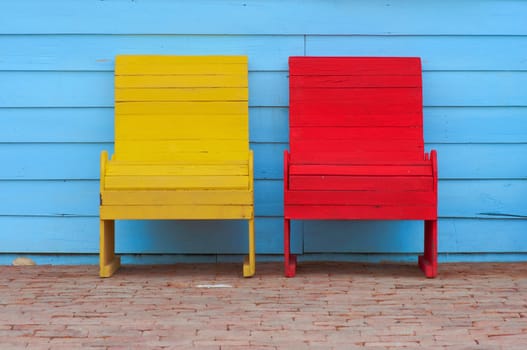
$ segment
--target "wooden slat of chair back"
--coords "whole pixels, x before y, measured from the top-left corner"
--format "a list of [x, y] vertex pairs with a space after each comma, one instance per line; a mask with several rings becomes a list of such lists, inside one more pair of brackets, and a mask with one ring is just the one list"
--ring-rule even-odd
[[290, 67], [290, 138], [291, 162], [301, 164], [331, 163], [335, 164], [362, 161], [422, 160], [424, 149], [422, 126], [422, 97], [421, 64], [419, 58], [382, 58], [344, 57], [291, 57], [289, 61]]
[[248, 94], [247, 57], [242, 56], [117, 56], [115, 74], [115, 159], [121, 160], [170, 161], [179, 159], [185, 162], [210, 162], [228, 160], [248, 161]]

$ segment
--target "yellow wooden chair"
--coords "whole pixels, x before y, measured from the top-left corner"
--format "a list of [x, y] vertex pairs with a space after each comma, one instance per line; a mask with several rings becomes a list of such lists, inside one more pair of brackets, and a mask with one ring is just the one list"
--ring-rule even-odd
[[249, 223], [249, 255], [244, 260], [243, 275], [249, 277], [255, 274], [253, 155], [249, 148], [248, 131], [248, 83], [247, 56], [138, 56], [126, 55], [116, 57], [115, 72], [115, 151], [110, 161], [105, 150], [101, 156], [100, 195], [100, 277], [109, 277], [120, 267], [120, 258], [115, 255], [115, 219], [247, 219]]

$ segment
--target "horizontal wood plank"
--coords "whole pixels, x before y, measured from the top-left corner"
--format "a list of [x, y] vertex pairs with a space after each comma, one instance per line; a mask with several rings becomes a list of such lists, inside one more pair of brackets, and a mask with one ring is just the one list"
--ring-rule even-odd
[[115, 102], [115, 111], [116, 115], [131, 115], [135, 114], [144, 115], [172, 115], [176, 114], [189, 115], [246, 115], [248, 112], [248, 106], [247, 102], [239, 101], [217, 102], [209, 101], [197, 102], [180, 101], [176, 102]]
[[248, 165], [229, 165], [231, 164], [219, 165], [187, 164], [186, 165], [169, 163], [139, 162], [119, 162], [111, 161], [107, 163], [106, 175], [111, 176], [131, 175], [138, 176], [147, 176], [151, 175], [158, 176], [167, 175], [188, 176], [192, 175], [201, 176], [207, 175], [208, 176], [218, 175], [225, 176], [248, 176]]
[[430, 191], [426, 192], [416, 191], [360, 191], [345, 191], [341, 190], [333, 191], [320, 190], [288, 191], [286, 190], [284, 196], [285, 207], [293, 205], [328, 205], [375, 206], [420, 206], [434, 206], [437, 202], [436, 193]]
[[421, 74], [421, 67], [420, 58], [412, 57], [313, 57], [295, 56], [289, 58], [290, 72], [292, 76], [301, 75], [417, 75]]
[[252, 192], [246, 191], [220, 190], [222, 191], [206, 190], [195, 190], [167, 191], [145, 190], [139, 191], [119, 190], [117, 191], [105, 191], [101, 194], [102, 204], [106, 206], [119, 205], [123, 206], [130, 205], [160, 206], [167, 205], [252, 205], [254, 202]]
[[459, 71], [463, 70], [472, 71], [525, 70], [527, 66], [527, 62], [521, 60], [520, 56], [526, 52], [518, 48], [527, 46], [527, 36], [519, 36], [505, 35], [496, 37], [483, 34], [464, 36], [444, 36], [410, 35], [395, 36], [387, 33], [379, 36], [363, 35], [306, 36], [306, 56], [330, 55], [335, 56], [360, 56], [376, 54], [386, 56], [419, 56], [425, 64], [423, 64], [423, 70], [447, 71]]
[[[320, 164], [322, 161], [326, 164], [338, 164], [367, 163], [376, 160], [380, 163], [386, 164], [392, 161], [398, 162], [413, 161], [421, 161], [424, 157], [424, 153], [417, 152], [416, 150], [408, 151], [390, 151], [388, 147], [386, 150], [377, 149], [377, 150], [365, 152], [364, 150], [354, 150], [354, 149], [343, 151], [334, 150], [330, 152], [319, 151], [291, 153], [291, 164]], [[294, 149], [292, 145], [291, 150]]]
[[66, 70], [87, 71], [114, 71], [114, 53], [129, 50], [132, 44], [135, 52], [155, 52], [159, 54], [172, 54], [176, 52], [182, 52], [205, 55], [221, 52], [229, 55], [242, 54], [250, 57], [249, 68], [255, 71], [287, 71], [288, 57], [303, 55], [314, 56], [328, 55], [337, 56], [364, 56], [373, 54], [387, 56], [420, 56], [425, 64], [422, 69], [429, 71], [474, 71], [527, 70], [527, 64], [524, 60], [524, 51], [517, 48], [527, 47], [527, 36], [504, 35], [500, 36], [477, 35], [465, 36], [444, 36], [410, 35], [396, 36], [387, 34], [381, 35], [334, 35], [330, 36], [292, 35], [275, 36], [271, 35], [158, 35], [154, 36], [142, 35], [82, 35], [69, 33], [68, 35], [15, 35], [2, 37], [2, 44], [10, 49], [3, 52], [2, 65], [6, 70], [31, 71], [62, 71]]
[[[110, 108], [114, 107], [113, 92], [113, 74], [108, 71], [82, 72], [74, 71], [0, 71], [0, 81], [10, 88], [4, 91], [3, 97], [0, 101], [0, 107], [77, 107], [90, 108], [101, 107]], [[527, 85], [527, 71], [434, 71], [422, 73], [425, 86], [423, 104], [427, 107], [516, 107], [526, 106], [526, 91], [522, 88]], [[250, 87], [249, 94], [249, 106], [254, 107], [288, 107], [288, 75], [286, 70], [283, 71], [256, 71], [249, 74]]]
[[[100, 152], [105, 149], [112, 153], [113, 148], [111, 143], [5, 143], [0, 148], [0, 159], [11, 166], [0, 168], [0, 179], [5, 180], [61, 180], [65, 179], [80, 180], [97, 180], [100, 174], [99, 163]], [[518, 155], [527, 153], [527, 144], [427, 144], [426, 149], [437, 149], [439, 160], [439, 179], [464, 179], [468, 182], [489, 179], [523, 179], [527, 168], [527, 158]], [[255, 151], [255, 178], [281, 180], [283, 175], [283, 150], [289, 146], [285, 143], [255, 143], [250, 146]], [[200, 164], [247, 164], [248, 151], [236, 154], [239, 158], [227, 159], [226, 155], [217, 154], [218, 158], [196, 155], [200, 160]], [[186, 165], [194, 162], [190, 155], [180, 154], [183, 158], [179, 160], [180, 153], [169, 158], [170, 163]], [[382, 159], [378, 161], [366, 160], [352, 164], [376, 164], [380, 165], [388, 163], [406, 165], [405, 161], [398, 162], [394, 160]], [[424, 163], [424, 152], [415, 163], [416, 164]], [[311, 165], [318, 165], [316, 159], [311, 159]], [[164, 165], [167, 159], [158, 161]], [[293, 165], [302, 165], [302, 163], [293, 163]], [[350, 165], [348, 162], [340, 165]]]
[[248, 189], [249, 185], [249, 181], [248, 176], [244, 176], [198, 175], [150, 175], [146, 176], [134, 175], [109, 175], [105, 177], [105, 189], [135, 189], [140, 190], [145, 189], [165, 189], [167, 190], [174, 189]]
[[122, 161], [139, 161], [162, 162], [169, 162], [175, 164], [247, 164], [248, 160], [248, 150], [242, 151], [225, 151], [221, 152], [215, 151], [202, 152], [176, 151], [170, 151], [157, 149], [150, 152], [145, 151], [138, 153], [133, 150], [122, 149], [117, 155], [115, 152], [112, 159]]
[[227, 64], [247, 64], [247, 56], [221, 55], [116, 55], [116, 65], [134, 64], [143, 66], [156, 65], [187, 65], [196, 66], [204, 64], [220, 65]]
[[[480, 148], [488, 148], [487, 152], [503, 154], [502, 147], [523, 147], [522, 143], [527, 137], [527, 127], [524, 122], [524, 117], [527, 113], [527, 107], [496, 107], [492, 108], [476, 107], [428, 108], [424, 107], [424, 139], [431, 144], [440, 143], [444, 146], [473, 151], [478, 153]], [[68, 144], [68, 148], [87, 142], [94, 144], [114, 142], [114, 121], [113, 108], [8, 108], [2, 110], [3, 126], [0, 130], [0, 138], [6, 142], [18, 144], [13, 146], [18, 147], [22, 143], [46, 143], [38, 147], [60, 147], [60, 144]], [[289, 139], [288, 108], [253, 107], [248, 110], [250, 115], [249, 124], [251, 141], [261, 143], [287, 143]], [[400, 127], [400, 133], [404, 130], [416, 128]], [[228, 115], [221, 118], [227, 124]], [[335, 132], [345, 127], [335, 127]], [[444, 151], [439, 154], [443, 160]], [[192, 116], [188, 116], [190, 124]], [[313, 131], [322, 127], [314, 127]], [[159, 117], [150, 115], [149, 118]], [[26, 128], [30, 124], [33, 128]], [[333, 133], [326, 133], [327, 137]], [[452, 167], [443, 167], [444, 170]], [[169, 118], [169, 114], [163, 116]]]
[[333, 176], [319, 175], [292, 175], [289, 179], [289, 190], [338, 191], [391, 191], [395, 192], [410, 191], [421, 191], [428, 192], [433, 191], [433, 180], [432, 176], [349, 176], [337, 175]]
[[187, 101], [248, 101], [248, 88], [204, 87], [185, 87], [183, 88], [115, 88], [115, 98], [116, 102], [164, 102]]
[[303, 165], [290, 165], [289, 170], [289, 175], [346, 175], [369, 176], [432, 176], [432, 167], [430, 161], [423, 161], [419, 165], [417, 161], [413, 164], [395, 164], [345, 165], [329, 165], [325, 164]]
[[216, 63], [212, 62], [195, 64], [196, 63], [177, 64], [169, 62], [151, 63], [153, 62], [147, 62], [143, 63], [117, 63], [115, 73], [117, 75], [164, 75], [168, 74], [187, 75], [216, 75], [247, 74], [247, 65], [242, 63], [230, 64]]
[[340, 140], [342, 139], [335, 140], [319, 139], [321, 140], [305, 139], [294, 139], [290, 141], [291, 145], [291, 153], [327, 152], [344, 152], [367, 153], [386, 152], [386, 154], [402, 152], [415, 152], [422, 156], [423, 152], [424, 142], [418, 139], [414, 140], [389, 139], [382, 138], [378, 139]]
[[201, 205], [197, 206], [181, 205], [130, 205], [114, 205], [110, 206], [100, 206], [100, 219], [121, 219], [125, 220], [144, 219], [156, 219], [160, 220], [181, 219], [195, 220], [210, 219], [249, 219], [254, 215], [253, 206], [233, 205]]
[[116, 89], [143, 88], [211, 88], [215, 87], [220, 88], [247, 88], [248, 84], [247, 77], [239, 74], [233, 74], [231, 75], [120, 75], [116, 76], [114, 81]]
[[[245, 254], [247, 246], [241, 238], [245, 237], [247, 224], [244, 220], [200, 221], [174, 220], [142, 220], [117, 222], [119, 232], [126, 232], [119, 241], [119, 252], [137, 254], [200, 254], [233, 253]], [[396, 253], [417, 252], [422, 250], [423, 223], [418, 221], [360, 220], [307, 220], [300, 223], [293, 222], [293, 244], [298, 252], [302, 252], [302, 240], [305, 245], [304, 252]], [[3, 243], [0, 247], [1, 253], [11, 253], [20, 249], [19, 253], [85, 253], [90, 254], [97, 253], [99, 248], [98, 236], [93, 234], [99, 227], [99, 215], [91, 217], [65, 217], [0, 216], [0, 238]], [[440, 252], [457, 253], [472, 253], [474, 261], [485, 256], [476, 253], [487, 252], [500, 253], [494, 258], [503, 259], [504, 252], [519, 253], [527, 252], [527, 242], [523, 239], [527, 228], [527, 220], [503, 219], [486, 220], [478, 219], [438, 219]], [[282, 254], [283, 217], [255, 218], [255, 227], [258, 252], [265, 254]], [[189, 256], [182, 256], [182, 261], [188, 261]], [[353, 255], [347, 255], [345, 259], [353, 259]], [[204, 241], [196, 237], [208, 237]], [[53, 261], [61, 258], [54, 256]], [[502, 239], [496, 240], [496, 235]], [[73, 258], [77, 263], [79, 258]]]
[[247, 57], [243, 56], [196, 56], [160, 55], [156, 56], [142, 55], [121, 55], [116, 57], [115, 72], [116, 75], [166, 75], [174, 74], [183, 75], [206, 75], [239, 74], [247, 76]]
[[290, 128], [290, 140], [372, 140], [378, 139], [381, 140], [414, 140], [423, 142], [423, 130], [417, 126], [411, 127], [370, 126], [358, 127], [345, 127], [329, 126], [309, 127], [295, 126]]
[[[134, 6], [126, 2], [112, 2], [103, 6], [95, 6], [91, 3], [62, 3], [58, 2], [42, 3], [37, 0], [22, 0], [6, 4], [3, 12], [1, 34], [149, 34], [163, 38], [172, 33], [193, 35], [200, 34], [208, 35], [271, 34], [279, 35], [304, 34], [322, 35], [352, 33], [358, 36], [385, 35], [463, 35], [526, 35], [527, 30], [523, 25], [527, 5], [522, 1], [503, 2], [498, 0], [486, 1], [475, 7], [473, 1], [461, 0], [454, 4], [449, 2], [427, 3], [412, 3], [412, 6], [386, 6], [385, 2], [375, 1], [366, 3], [342, 2], [337, 6], [333, 3], [294, 0], [285, 5], [283, 1], [273, 0], [263, 2], [254, 0], [243, 3], [233, 2], [187, 2], [179, 3], [167, 2], [161, 7], [156, 3], [149, 2]], [[149, 51], [140, 48], [138, 52], [151, 52], [156, 46]], [[128, 51], [132, 51], [135, 46], [127, 46]], [[498, 21], [495, 14], [501, 14]]]
[[422, 84], [421, 74], [407, 75], [395, 75], [391, 74], [381, 75], [371, 75], [363, 76], [335, 74], [336, 75], [299, 75], [290, 77], [290, 87], [295, 89], [322, 88], [334, 89], [337, 88], [420, 88]]
[[375, 126], [384, 127], [399, 127], [422, 128], [422, 111], [406, 111], [401, 108], [394, 109], [390, 111], [379, 112], [373, 111], [367, 107], [361, 110], [349, 111], [344, 111], [339, 106], [333, 105], [328, 105], [323, 108], [317, 107], [310, 108], [306, 105], [302, 104], [294, 104], [290, 106], [290, 113], [294, 116], [290, 118], [290, 127], [302, 127], [306, 126], [329, 127], [371, 127]]
[[122, 152], [137, 154], [141, 158], [149, 155], [153, 153], [178, 153], [182, 152], [191, 153], [202, 153], [241, 152], [245, 150], [248, 155], [248, 141], [242, 139], [236, 140], [200, 139], [190, 139], [172, 140], [154, 139], [152, 140], [116, 140], [115, 147], [115, 152], [118, 156]]
[[[55, 180], [25, 181], [0, 181], [0, 195], [3, 203], [2, 212], [4, 216], [23, 216], [56, 217], [65, 220], [76, 217], [97, 217], [99, 208], [99, 180], [81, 180], [65, 181], [61, 179]], [[522, 193], [527, 193], [527, 182], [523, 179], [495, 179], [491, 180], [440, 180], [438, 186], [438, 193], [439, 213], [442, 218], [461, 218], [493, 220], [498, 219], [523, 220], [527, 215], [527, 211]], [[263, 217], [281, 217], [283, 213], [283, 182], [278, 180], [256, 180], [254, 186], [255, 205], [256, 215]]]
[[290, 94], [290, 104], [298, 103], [303, 104], [307, 103], [310, 107], [319, 105], [322, 108], [329, 104], [334, 104], [340, 107], [352, 111], [356, 109], [361, 110], [367, 106], [371, 107], [372, 111], [381, 112], [385, 110], [390, 111], [400, 108], [405, 108], [411, 111], [422, 109], [422, 96], [420, 88], [377, 88], [373, 87], [361, 88], [330, 88], [326, 87], [304, 88], [298, 88], [292, 87]]
[[366, 220], [375, 220], [379, 219], [386, 220], [432, 220], [437, 218], [436, 207], [432, 205], [428, 206], [403, 206], [399, 205], [395, 206], [352, 206], [318, 205], [314, 206], [300, 205], [293, 205], [284, 207], [284, 217], [294, 219], [324, 219], [339, 220], [343, 219]]
[[159, 115], [147, 115], [117, 115], [115, 118], [115, 139], [120, 140], [149, 140], [162, 139], [166, 140], [185, 139], [204, 139], [244, 140], [248, 142], [249, 133], [248, 132], [249, 128], [247, 115], [224, 115], [220, 116], [212, 115], [171, 115], [167, 114]]

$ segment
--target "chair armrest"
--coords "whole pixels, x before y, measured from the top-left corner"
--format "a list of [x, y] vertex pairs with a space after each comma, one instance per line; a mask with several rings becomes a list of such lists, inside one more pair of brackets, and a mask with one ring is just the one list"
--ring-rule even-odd
[[254, 191], [254, 159], [253, 150], [250, 149], [249, 152], [249, 165], [248, 163], [249, 171], [249, 191]]
[[106, 165], [108, 161], [108, 153], [105, 149], [101, 152], [100, 165], [100, 192], [102, 193], [105, 187], [105, 179], [106, 169]]
[[290, 151], [286, 150], [284, 152], [284, 189], [287, 190], [289, 189], [289, 163], [290, 157], [289, 152]]
[[434, 191], [437, 195], [438, 188], [437, 190], [438, 173], [437, 156], [437, 151], [435, 150], [431, 150], [430, 154], [430, 158], [432, 163], [432, 167], [434, 183]]

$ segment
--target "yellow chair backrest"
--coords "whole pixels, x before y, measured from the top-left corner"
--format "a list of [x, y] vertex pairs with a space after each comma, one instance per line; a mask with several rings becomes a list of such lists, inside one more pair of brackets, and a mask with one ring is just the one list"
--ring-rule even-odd
[[248, 124], [248, 87], [247, 56], [129, 56], [125, 55], [116, 57], [115, 76], [115, 149], [114, 160], [123, 161], [138, 161], [195, 163], [206, 164], [247, 164], [249, 155]]

